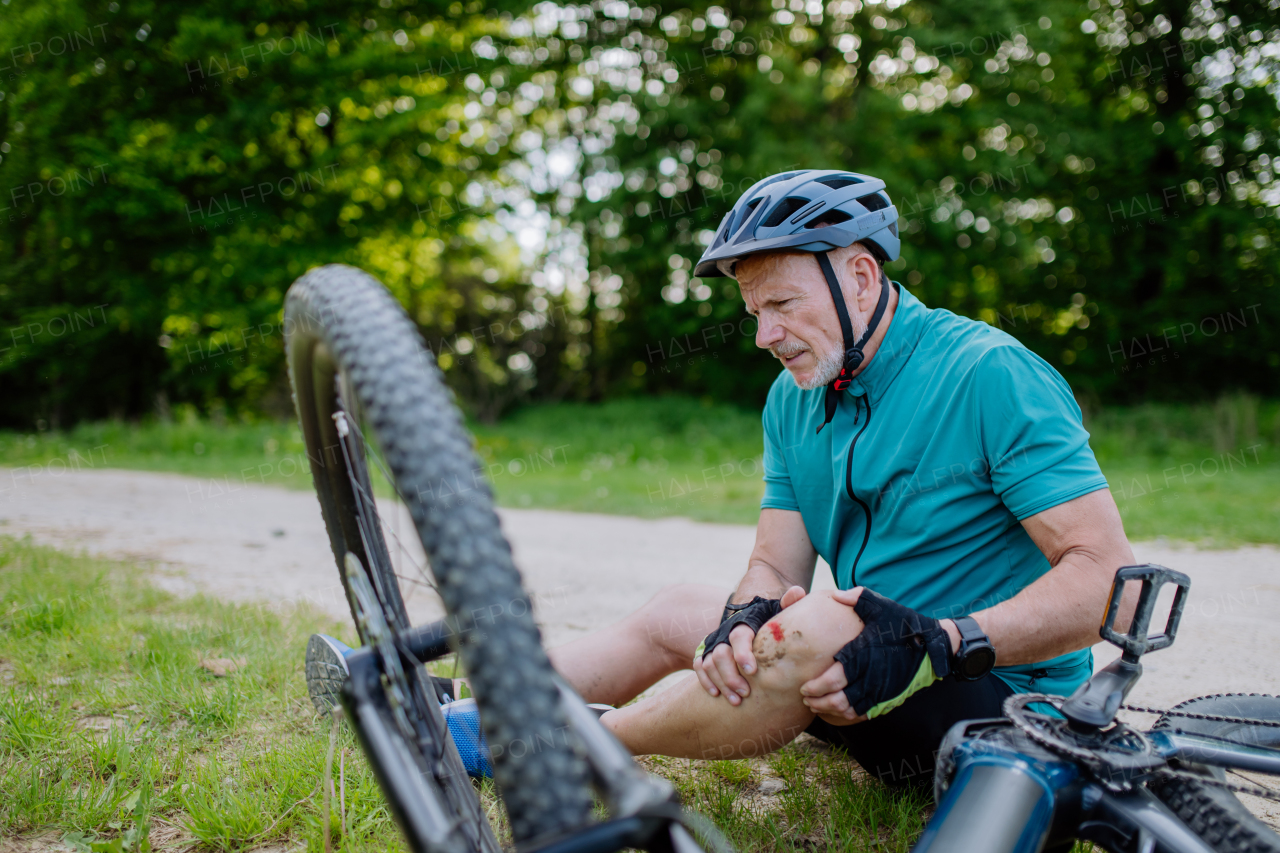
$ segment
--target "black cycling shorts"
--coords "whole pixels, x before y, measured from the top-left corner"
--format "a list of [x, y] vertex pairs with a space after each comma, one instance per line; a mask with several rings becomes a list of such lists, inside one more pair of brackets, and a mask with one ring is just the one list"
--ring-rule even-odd
[[954, 724], [962, 720], [1001, 717], [1003, 701], [1016, 691], [993, 674], [976, 681], [959, 681], [953, 678], [945, 678], [911, 696], [900, 706], [877, 718], [846, 726], [835, 726], [816, 718], [807, 730], [809, 734], [846, 750], [868, 773], [892, 786], [931, 786], [937, 752], [943, 737]]

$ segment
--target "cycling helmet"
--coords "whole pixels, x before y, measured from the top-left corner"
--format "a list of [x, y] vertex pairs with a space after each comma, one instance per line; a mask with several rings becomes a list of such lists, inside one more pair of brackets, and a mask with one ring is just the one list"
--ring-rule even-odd
[[736, 261], [748, 255], [783, 250], [821, 253], [862, 241], [883, 263], [899, 257], [898, 213], [886, 194], [884, 181], [871, 176], [842, 170], [806, 170], [781, 173], [761, 180], [744, 193], [718, 227], [714, 239], [696, 265], [694, 274], [699, 277], [723, 277], [718, 261]]
[[841, 394], [865, 359], [863, 348], [875, 332], [888, 304], [889, 283], [881, 269], [882, 286], [876, 308], [861, 339], [855, 341], [852, 325], [836, 274], [826, 253], [861, 241], [882, 263], [899, 258], [898, 213], [888, 198], [883, 180], [867, 175], [841, 170], [806, 170], [781, 173], [761, 180], [742, 195], [720, 225], [712, 242], [694, 268], [698, 277], [725, 277], [721, 263], [731, 266], [744, 256], [775, 251], [813, 252], [829, 288], [844, 337], [844, 357], [841, 372], [828, 386], [824, 400], [825, 418], [818, 431], [833, 419]]

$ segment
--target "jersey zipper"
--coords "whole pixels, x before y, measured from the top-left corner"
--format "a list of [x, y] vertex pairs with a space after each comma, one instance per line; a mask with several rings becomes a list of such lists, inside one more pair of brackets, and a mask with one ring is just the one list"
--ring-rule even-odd
[[867, 416], [861, 428], [855, 435], [851, 442], [848, 452], [846, 470], [846, 490], [849, 497], [863, 509], [866, 517], [866, 525], [862, 544], [854, 559], [851, 571], [851, 578], [850, 587], [856, 586], [856, 569], [869, 540], [871, 525], [871, 513], [868, 505], [855, 495], [852, 486], [851, 475], [853, 455], [858, 440], [870, 424], [872, 410], [869, 401], [869, 395], [865, 395], [855, 398], [855, 426], [858, 421], [858, 416], [861, 403], [865, 402], [867, 410]]

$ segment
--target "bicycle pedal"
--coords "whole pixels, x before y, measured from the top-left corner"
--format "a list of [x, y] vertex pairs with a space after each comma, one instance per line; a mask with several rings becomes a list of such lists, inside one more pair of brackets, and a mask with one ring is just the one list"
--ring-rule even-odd
[[334, 705], [339, 704], [340, 690], [350, 674], [344, 657], [352, 650], [336, 639], [323, 634], [313, 634], [308, 641], [305, 660], [305, 671], [308, 693], [318, 714], [323, 717], [328, 716]]

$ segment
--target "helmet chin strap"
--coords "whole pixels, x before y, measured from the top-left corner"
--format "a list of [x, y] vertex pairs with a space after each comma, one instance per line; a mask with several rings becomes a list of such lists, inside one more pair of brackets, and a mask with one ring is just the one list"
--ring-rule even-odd
[[881, 269], [881, 289], [876, 308], [861, 339], [855, 342], [851, 319], [837, 277], [826, 252], [815, 255], [829, 287], [841, 327], [844, 347], [844, 357], [840, 375], [827, 386], [825, 397], [825, 419], [816, 432], [820, 432], [832, 420], [837, 409], [840, 395], [849, 385], [853, 375], [865, 360], [863, 349], [878, 327], [887, 307], [890, 284]]

